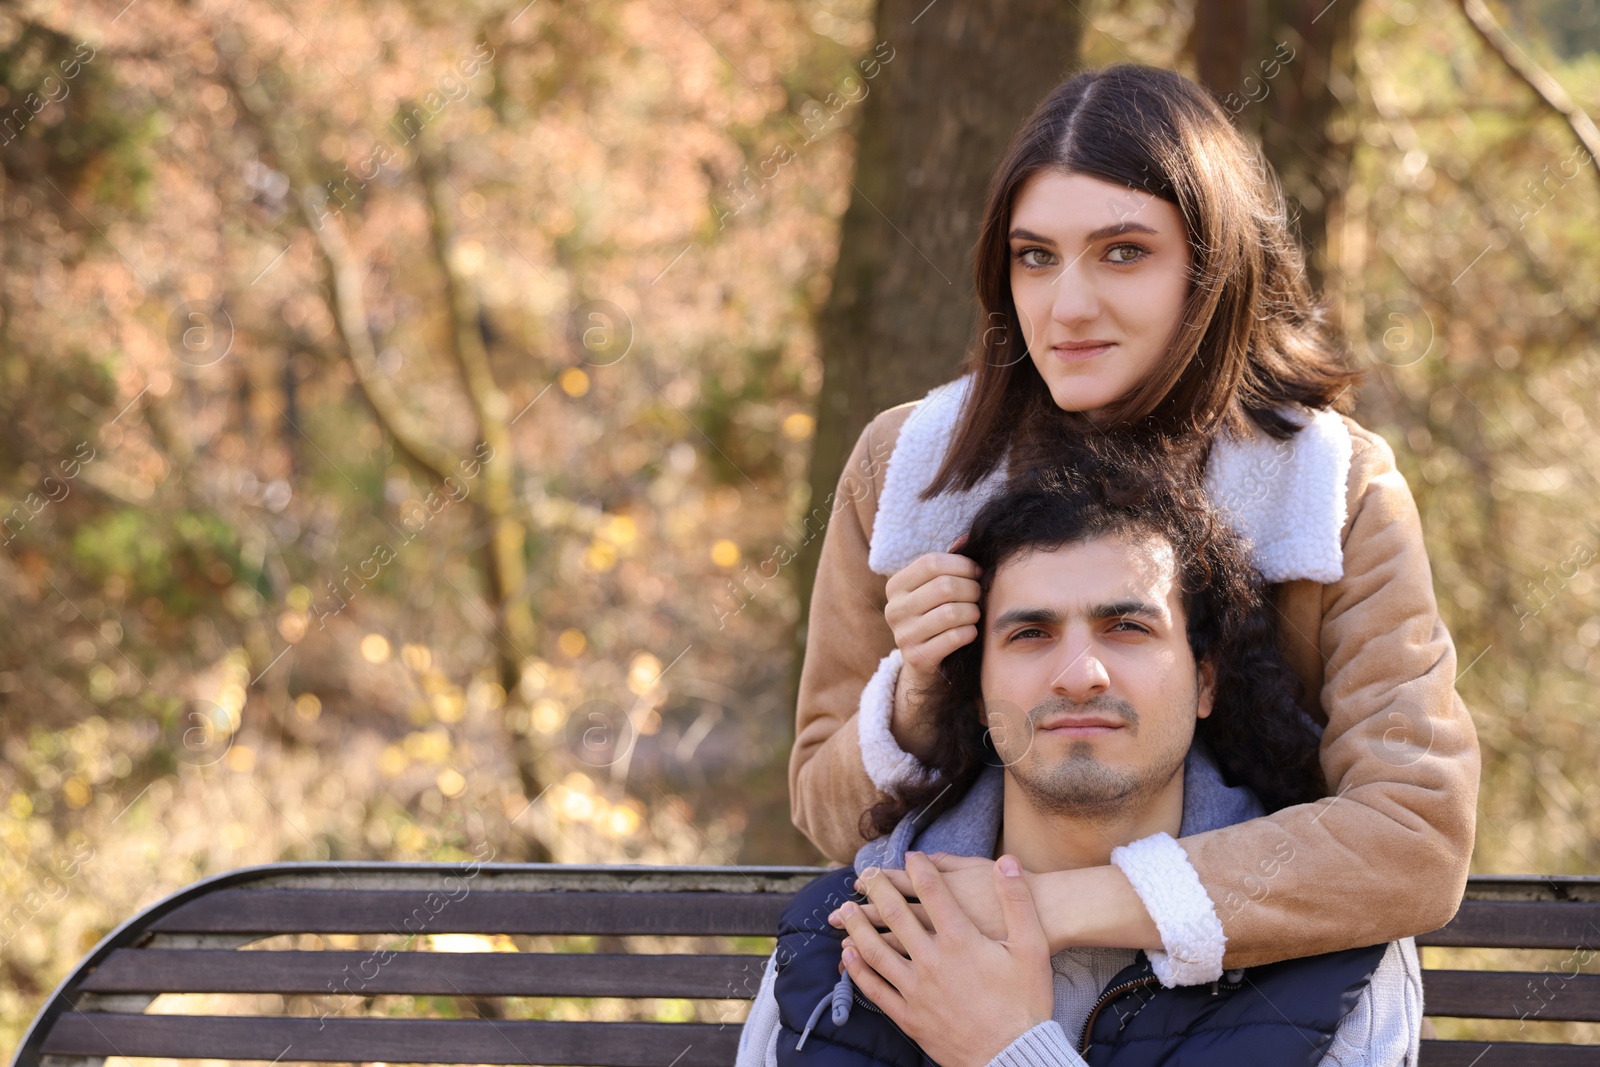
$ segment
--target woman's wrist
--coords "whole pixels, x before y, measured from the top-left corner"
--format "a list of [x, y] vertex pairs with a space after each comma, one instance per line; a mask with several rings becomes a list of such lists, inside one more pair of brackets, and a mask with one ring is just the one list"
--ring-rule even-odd
[[1109, 865], [1089, 868], [1026, 874], [1051, 954], [1073, 947], [1106, 947], [1153, 950], [1165, 949], [1158, 928], [1125, 875], [1117, 867]]
[[919, 699], [921, 692], [930, 682], [908, 665], [902, 664], [897, 677], [890, 721], [890, 731], [899, 747], [922, 762], [926, 762], [936, 739], [932, 724], [928, 722]]

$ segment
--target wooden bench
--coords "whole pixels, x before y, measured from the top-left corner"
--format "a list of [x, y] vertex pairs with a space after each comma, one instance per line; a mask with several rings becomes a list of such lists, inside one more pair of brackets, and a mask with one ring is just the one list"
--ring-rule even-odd
[[[116, 929], [88, 954], [46, 1001], [12, 1060], [23, 1067], [99, 1064], [107, 1056], [277, 1061], [591, 1065], [595, 1067], [725, 1067], [734, 1061], [743, 1011], [725, 1012], [727, 1022], [567, 1021], [504, 1018], [499, 997], [665, 998], [730, 1002], [753, 998], [782, 904], [822, 868], [599, 867], [507, 864], [287, 863], [238, 870], [199, 882], [149, 907]], [[1473, 877], [1457, 919], [1418, 943], [1439, 946], [1558, 949], [1572, 954], [1570, 968], [1528, 972], [1437, 970], [1424, 972], [1429, 1016], [1600, 1022], [1600, 975], [1572, 973], [1600, 947], [1600, 877]], [[553, 935], [768, 938], [744, 944], [748, 952], [472, 952], [240, 948], [266, 938], [304, 935]], [[252, 1015], [146, 1014], [158, 994], [240, 993], [362, 998], [395, 994], [452, 998], [473, 1008], [471, 1017]], [[1600, 1047], [1510, 1042], [1424, 1041], [1425, 1067], [1554, 1067], [1600, 1063]]]

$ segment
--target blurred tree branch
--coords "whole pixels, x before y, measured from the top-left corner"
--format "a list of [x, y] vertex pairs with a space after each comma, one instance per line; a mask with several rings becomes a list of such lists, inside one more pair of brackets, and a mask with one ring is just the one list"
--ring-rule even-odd
[[[290, 185], [289, 197], [312, 234], [328, 270], [327, 300], [342, 342], [341, 355], [351, 363], [360, 389], [379, 424], [399, 453], [443, 483], [461, 485], [474, 467], [483, 480], [483, 490], [466, 498], [486, 536], [483, 560], [486, 594], [493, 612], [492, 626], [498, 679], [506, 695], [501, 718], [512, 742], [513, 758], [524, 793], [533, 798], [543, 793], [545, 775], [538, 755], [519, 724], [525, 720], [519, 692], [522, 669], [534, 640], [535, 628], [527, 590], [526, 527], [518, 517], [507, 399], [494, 381], [478, 326], [477, 300], [449, 258], [451, 241], [442, 160], [433, 155], [419, 155], [429, 217], [431, 249], [444, 280], [451, 355], [477, 418], [479, 439], [493, 451], [464, 460], [419, 427], [380, 369], [362, 289], [369, 268], [347, 238], [341, 222], [313, 198], [321, 191], [298, 154], [287, 146], [272, 117], [276, 109], [258, 80], [245, 84], [232, 68], [235, 59], [218, 41], [219, 72]], [[543, 842], [533, 840], [531, 860], [552, 858]]]
[[1464, 15], [1473, 29], [1490, 50], [1537, 95], [1544, 105], [1562, 117], [1590, 157], [1596, 176], [1600, 179], [1600, 130], [1588, 115], [1556, 80], [1530, 58], [1500, 27], [1482, 0], [1458, 0]]
[[481, 467], [482, 487], [480, 506], [488, 540], [484, 548], [491, 594], [498, 616], [495, 638], [502, 686], [510, 693], [520, 684], [522, 666], [535, 637], [534, 619], [527, 597], [526, 529], [518, 518], [508, 400], [494, 379], [479, 324], [479, 305], [469, 281], [463, 278], [451, 256], [452, 241], [447, 186], [453, 191], [446, 173], [447, 163], [432, 145], [419, 146], [419, 171], [426, 190], [432, 251], [445, 287], [451, 354], [478, 420], [480, 440], [492, 451]]
[[357, 384], [383, 430], [392, 439], [401, 455], [441, 481], [456, 475], [459, 459], [447, 448], [433, 441], [416, 425], [378, 367], [362, 287], [368, 269], [348, 241], [337, 218], [318, 216], [319, 207], [310, 198], [311, 190], [319, 189], [295, 153], [288, 150], [271, 119], [272, 106], [258, 80], [247, 85], [238, 80], [232, 65], [235, 57], [227, 54], [219, 44], [219, 72], [277, 164], [292, 184], [290, 197], [313, 236], [328, 268], [330, 308], [342, 340], [342, 353], [355, 370]]

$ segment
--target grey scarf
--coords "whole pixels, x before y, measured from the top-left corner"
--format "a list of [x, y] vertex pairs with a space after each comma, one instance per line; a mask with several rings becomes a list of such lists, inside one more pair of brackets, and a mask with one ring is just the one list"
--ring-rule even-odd
[[[904, 870], [906, 851], [914, 849], [928, 853], [945, 852], [954, 855], [992, 857], [1001, 827], [1004, 769], [993, 764], [984, 768], [964, 796], [928, 823], [920, 824], [922, 809], [907, 814], [889, 835], [867, 842], [857, 852], [853, 869], [859, 872], [870, 866]], [[1266, 814], [1262, 805], [1250, 789], [1225, 785], [1218, 767], [1198, 741], [1190, 747], [1185, 763], [1183, 816], [1178, 836], [1182, 837], [1236, 824]]]

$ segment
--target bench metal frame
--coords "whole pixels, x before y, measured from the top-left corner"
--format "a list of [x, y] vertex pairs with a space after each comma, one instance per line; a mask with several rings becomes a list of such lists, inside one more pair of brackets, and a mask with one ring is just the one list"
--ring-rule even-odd
[[[263, 993], [366, 996], [405, 994], [481, 998], [509, 996], [648, 997], [750, 1000], [759, 987], [764, 955], [481, 953], [376, 950], [236, 951], [263, 938], [299, 933], [769, 936], [791, 894], [826, 870], [818, 867], [676, 867], [352, 862], [276, 864], [240, 869], [198, 882], [141, 911], [104, 938], [52, 992], [16, 1051], [12, 1067], [98, 1067], [108, 1055], [328, 1062], [511, 1063], [605, 1067], [726, 1067], [734, 1061], [741, 1024], [358, 1017], [149, 1015], [144, 1010], [162, 993]], [[1572, 967], [1535, 972], [1425, 970], [1425, 1007], [1430, 1016], [1551, 1021], [1600, 1021], [1600, 976], [1577, 972], [1600, 948], [1600, 877], [1473, 876], [1456, 920], [1417, 941], [1420, 946], [1567, 949]], [[1425, 1067], [1559, 1067], [1600, 1064], [1600, 1047], [1516, 1042], [1424, 1041]]]

